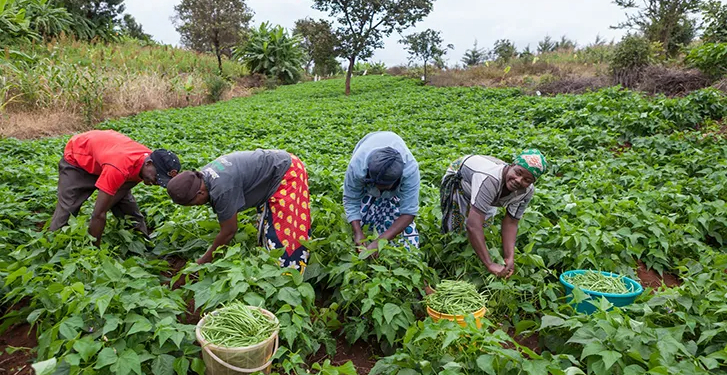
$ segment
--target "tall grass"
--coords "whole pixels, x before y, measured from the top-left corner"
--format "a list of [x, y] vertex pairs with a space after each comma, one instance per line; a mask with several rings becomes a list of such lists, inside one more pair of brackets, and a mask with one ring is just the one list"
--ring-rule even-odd
[[[89, 43], [63, 38], [44, 44], [33, 44], [11, 47], [0, 50], [0, 135], [11, 136], [32, 136], [36, 131], [28, 131], [23, 114], [37, 119], [40, 112], [77, 122], [75, 128], [88, 127], [103, 119], [133, 114], [146, 110], [202, 104], [206, 101], [224, 99], [228, 95], [244, 95], [245, 91], [234, 87], [234, 82], [247, 74], [246, 68], [232, 61], [224, 61], [222, 76], [233, 83], [231, 90], [221, 91], [219, 81], [209, 77], [220, 77], [215, 56], [192, 52], [168, 46], [145, 45], [137, 41], [127, 40], [113, 44]], [[52, 134], [54, 129], [47, 129], [46, 133]], [[68, 126], [57, 126], [64, 129]]]

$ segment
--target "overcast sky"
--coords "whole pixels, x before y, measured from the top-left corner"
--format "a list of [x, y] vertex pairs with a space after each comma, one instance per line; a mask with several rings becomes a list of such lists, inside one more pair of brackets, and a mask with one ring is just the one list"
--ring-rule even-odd
[[[496, 39], [511, 39], [520, 50], [529, 44], [533, 51], [537, 46], [537, 42], [547, 34], [558, 40], [563, 34], [583, 45], [590, 43], [599, 35], [609, 40], [614, 39], [619, 40], [625, 31], [608, 29], [610, 25], [614, 25], [625, 19], [623, 10], [608, 0], [511, 0], [507, 1], [475, 0], [435, 0], [433, 12], [415, 27], [404, 31], [405, 35], [430, 28], [441, 31], [445, 44], [453, 44], [455, 48], [446, 55], [450, 64], [458, 63], [466, 49], [471, 48], [476, 38], [480, 47], [491, 48]], [[179, 37], [170, 19], [174, 12], [173, 7], [181, 0], [125, 0], [126, 12], [131, 14], [155, 40], [168, 44], [178, 45]], [[258, 25], [266, 20], [290, 29], [294, 26], [295, 20], [307, 17], [328, 18], [327, 14], [311, 9], [311, 0], [246, 0], [247, 5], [256, 12], [252, 23]], [[386, 40], [385, 48], [376, 51], [372, 61], [383, 61], [388, 66], [407, 63], [407, 54], [397, 41], [402, 37], [395, 34]]]

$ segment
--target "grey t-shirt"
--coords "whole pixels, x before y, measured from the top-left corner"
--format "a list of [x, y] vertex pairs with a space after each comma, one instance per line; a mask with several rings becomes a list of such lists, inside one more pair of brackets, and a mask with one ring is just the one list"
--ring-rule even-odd
[[503, 173], [507, 163], [494, 157], [478, 155], [473, 155], [466, 160], [460, 169], [462, 176], [462, 189], [465, 197], [469, 199], [471, 205], [477, 208], [489, 217], [496, 213], [495, 207], [506, 207], [509, 214], [514, 218], [520, 220], [532, 197], [535, 190], [533, 185], [528, 186], [527, 188], [512, 192], [505, 196], [500, 197], [504, 187]]
[[220, 222], [226, 221], [245, 209], [260, 206], [275, 193], [283, 177], [291, 165], [291, 155], [285, 151], [257, 149], [253, 151], [234, 152], [220, 157], [203, 167], [201, 171], [210, 196], [210, 203]]

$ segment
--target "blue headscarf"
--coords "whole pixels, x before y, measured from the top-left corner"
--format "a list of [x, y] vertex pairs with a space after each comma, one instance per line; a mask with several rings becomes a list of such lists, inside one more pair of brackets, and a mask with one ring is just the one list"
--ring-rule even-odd
[[364, 182], [371, 184], [388, 186], [396, 184], [401, 178], [403, 174], [404, 164], [401, 154], [392, 147], [386, 147], [375, 150], [369, 155], [368, 162], [368, 175]]

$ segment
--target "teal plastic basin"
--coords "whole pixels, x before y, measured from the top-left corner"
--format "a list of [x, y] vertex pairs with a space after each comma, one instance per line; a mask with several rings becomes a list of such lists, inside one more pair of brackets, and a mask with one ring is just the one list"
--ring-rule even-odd
[[[622, 307], [631, 304], [644, 290], [642, 286], [636, 281], [630, 278], [624, 276], [622, 280], [626, 283], [626, 287], [634, 291], [626, 294], [619, 294], [603, 293], [580, 288], [590, 298], [577, 304], [575, 308], [578, 312], [583, 313], [590, 314], [597, 311], [597, 307], [590, 303], [590, 299], [594, 301], [602, 297], [604, 297], [615, 306]], [[568, 282], [565, 278], [577, 274], [583, 274], [589, 270], [571, 270], [561, 274], [559, 280], [565, 286], [568, 302], [572, 301], [572, 292], [575, 286]], [[599, 271], [594, 271], [610, 277], [620, 277], [621, 275], [609, 272]]]

